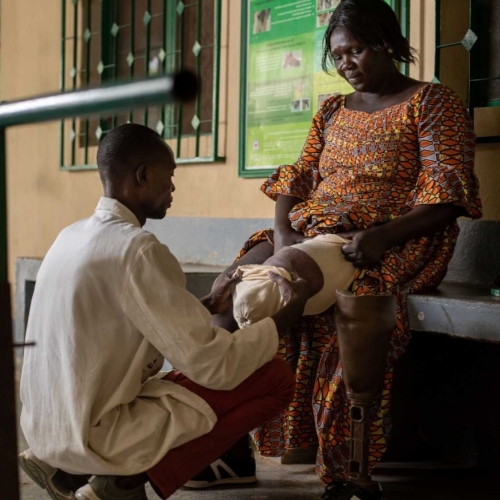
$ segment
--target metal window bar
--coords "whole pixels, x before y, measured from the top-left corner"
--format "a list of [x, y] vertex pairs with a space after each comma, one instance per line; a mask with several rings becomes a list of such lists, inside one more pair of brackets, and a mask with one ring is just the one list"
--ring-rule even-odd
[[[185, 37], [185, 10], [183, 4], [179, 3], [177, 9], [180, 19], [179, 49], [178, 56], [179, 58], [178, 63], [181, 67], [184, 65]], [[176, 138], [177, 142], [176, 155], [179, 159], [181, 155], [182, 123], [183, 123], [183, 107], [179, 105], [177, 116], [177, 131]]]
[[[167, 35], [168, 29], [167, 20], [170, 14], [168, 12], [168, 4], [167, 0], [163, 0], [163, 7], [162, 40], [162, 44], [163, 54], [161, 50], [159, 55], [163, 72], [167, 72], [167, 60], [166, 56], [165, 47], [172, 45], [168, 42]], [[156, 129], [159, 134], [165, 139], [165, 130], [166, 110], [164, 105], [161, 110], [160, 117], [160, 122], [156, 124]]]
[[[151, 37], [151, 0], [147, 0], [147, 6], [146, 11], [144, 15], [144, 22], [146, 26], [146, 39], [145, 62], [145, 71], [146, 75], [149, 75], [149, 69]], [[148, 125], [148, 116], [149, 118], [148, 108], [145, 108], [144, 113], [144, 125]], [[133, 24], [133, 18], [132, 21]]]
[[[85, 72], [85, 83], [87, 87], [90, 82], [90, 58], [91, 54], [90, 47], [90, 38], [86, 41], [87, 45], [86, 49]], [[89, 133], [89, 122], [88, 117], [85, 121], [84, 138], [84, 164], [88, 164]], [[86, 24], [88, 32], [90, 34], [92, 29], [91, 10], [91, 1], [87, 1], [86, 18]]]
[[[71, 69], [72, 85], [72, 90], [76, 90], [77, 86], [78, 62], [78, 56], [77, 52], [78, 48], [78, 7], [77, 2], [73, 2], [73, 7], [74, 11], [73, 16], [73, 64]], [[73, 165], [75, 163], [76, 155], [76, 143], [74, 135], [71, 147], [71, 161]], [[76, 132], [76, 119], [73, 117], [71, 121], [73, 134]]]
[[[135, 26], [133, 21], [135, 18], [135, 0], [130, 0], [130, 36], [129, 53], [129, 57], [135, 53]], [[134, 60], [129, 64], [129, 78], [133, 80], [134, 74]], [[133, 120], [133, 110], [130, 110], [129, 115], [129, 121], [132, 122]]]
[[97, 89], [76, 91], [58, 95], [44, 96], [22, 101], [8, 103], [0, 106], [0, 379], [3, 383], [2, 402], [0, 406], [0, 482], [2, 486], [2, 500], [19, 500], [19, 488], [17, 458], [17, 425], [15, 395], [15, 371], [13, 351], [13, 340], [10, 289], [8, 280], [7, 235], [6, 149], [5, 132], [6, 127], [72, 117], [145, 106], [152, 104], [161, 104], [175, 100], [188, 100], [195, 96], [196, 90], [196, 82], [192, 75], [180, 75], [174, 78], [167, 76]]
[[[447, 22], [442, 17], [442, 0], [435, 0], [435, 57], [434, 80], [439, 82], [442, 57], [441, 53], [443, 49], [455, 46], [463, 45], [466, 49], [468, 54], [467, 95], [467, 102], [471, 118], [474, 119], [474, 113], [479, 101], [478, 88], [477, 83], [493, 80], [500, 79], [500, 75], [495, 77], [472, 78], [472, 68], [476, 69], [481, 67], [480, 60], [479, 46], [475, 43], [485, 34], [481, 32], [484, 28], [479, 20], [480, 16], [478, 15], [481, 4], [474, 0], [469, 0], [469, 8], [468, 31], [461, 40], [444, 44], [441, 43], [441, 27], [443, 22]], [[481, 136], [476, 139], [477, 143], [485, 143], [500, 142], [500, 136]]]
[[[411, 0], [401, 0], [400, 7], [400, 20], [402, 31], [404, 37], [409, 40], [410, 34], [410, 10]], [[403, 64], [403, 73], [408, 77], [410, 73], [410, 64]]]
[[[197, 40], [192, 50], [196, 58], [196, 73], [201, 76], [201, 55], [203, 48], [201, 45], [202, 39], [202, 8], [203, 0], [198, 0], [197, 5]], [[200, 142], [200, 133], [201, 129], [200, 125], [201, 111], [201, 88], [200, 93], [197, 98], [196, 102], [195, 115], [192, 122], [192, 125], [196, 132], [195, 156], [199, 158]], [[196, 43], [200, 47], [197, 54], [196, 51], [197, 47]], [[201, 78], [200, 80], [200, 85], [202, 85]]]
[[[395, 12], [399, 20], [401, 27], [402, 33], [405, 38], [409, 39], [410, 29], [410, 4], [411, 0], [386, 0]], [[410, 71], [410, 64], [404, 63], [400, 65], [400, 70], [404, 75], [408, 76]]]
[[[180, 51], [177, 47], [176, 39], [177, 23], [177, 13], [175, 0], [164, 0], [163, 7], [164, 16], [163, 29], [163, 43], [164, 53], [161, 53], [163, 67], [163, 71], [168, 74], [175, 70], [177, 64], [176, 61], [177, 56]], [[157, 123], [157, 131], [161, 134], [163, 138], [173, 138], [175, 135], [175, 110], [172, 106], [162, 107], [161, 123]]]
[[[101, 0], [101, 7], [100, 11], [101, 23], [101, 28], [100, 32], [101, 38], [100, 48], [101, 46], [100, 60], [98, 66], [98, 72], [100, 75], [100, 84], [102, 85], [110, 81], [116, 81], [118, 73], [116, 54], [117, 45], [116, 40], [119, 33], [119, 28], [117, 22], [118, 0]], [[99, 125], [96, 131], [96, 136], [98, 141], [112, 128], [117, 125], [116, 115], [111, 116], [111, 125], [108, 117], [104, 118], [101, 114], [99, 121]], [[83, 3], [91, 3], [92, 0], [76, 0]]]
[[[117, 24], [117, 11], [118, 7], [115, 3], [114, 8], [114, 23], [113, 23], [110, 31], [112, 35], [115, 33], [112, 40], [113, 67], [113, 79], [116, 81], [118, 78], [118, 39], [120, 36], [120, 30]], [[118, 125], [117, 116], [115, 113], [112, 120], [112, 126], [113, 128]], [[115, 26], [117, 28], [116, 33], [114, 30]]]
[[[121, 2], [117, 0], [103, 0], [96, 2], [89, 0], [61, 0], [62, 25], [61, 66], [61, 90], [66, 91], [68, 63], [72, 65], [70, 73], [71, 90], [78, 89], [79, 75], [83, 84], [92, 86], [92, 71], [97, 72], [100, 85], [124, 77], [119, 67], [119, 47], [124, 47], [119, 38], [126, 35], [124, 28], [129, 27], [129, 37], [126, 78], [131, 79], [138, 76], [137, 61], [144, 59], [144, 77], [149, 74], [149, 61], [152, 51], [152, 36], [151, 19], [163, 16], [161, 39], [163, 43], [158, 56], [160, 61], [159, 72], [167, 75], [184, 66], [186, 51], [192, 51], [195, 57], [195, 71], [201, 81], [201, 59], [206, 50], [213, 50], [213, 90], [210, 102], [202, 99], [200, 94], [195, 104], [193, 117], [190, 122], [194, 132], [185, 131], [186, 111], [181, 104], [160, 106], [158, 123], [149, 123], [152, 115], [146, 106], [140, 116], [127, 109], [128, 121], [137, 121], [155, 128], [164, 139], [174, 141], [178, 164], [224, 161], [224, 157], [219, 155], [219, 109], [220, 55], [222, 0], [213, 0], [214, 10], [213, 43], [202, 44], [203, 8], [208, 4], [202, 0], [187, 2], [180, 0], [163, 0], [160, 13], [152, 13], [151, 0], [147, 0], [145, 12], [138, 12], [136, 0]], [[121, 122], [117, 114], [110, 117], [99, 116], [97, 128], [93, 131], [90, 120], [80, 121], [71, 118], [71, 127], [69, 131], [63, 119], [60, 129], [60, 169], [65, 171], [92, 170], [98, 168], [93, 164], [89, 164], [89, 149], [109, 131], [110, 125], [115, 126]], [[194, 48], [186, 45], [186, 9], [196, 9], [196, 42]], [[137, 54], [136, 26], [139, 21], [145, 26], [145, 49], [143, 54]], [[119, 9], [126, 9], [130, 16], [130, 24], [119, 24]], [[210, 153], [201, 155], [202, 144], [211, 144]], [[95, 8], [100, 10], [99, 30], [95, 32], [96, 15]], [[181, 156], [187, 141], [191, 152], [190, 156]], [[100, 37], [100, 47], [92, 43], [96, 37]], [[209, 113], [212, 118], [200, 117], [201, 112]], [[70, 53], [67, 44], [69, 40], [73, 42]], [[99, 54], [93, 53], [92, 48], [99, 50]], [[68, 37], [69, 30], [72, 36]]]

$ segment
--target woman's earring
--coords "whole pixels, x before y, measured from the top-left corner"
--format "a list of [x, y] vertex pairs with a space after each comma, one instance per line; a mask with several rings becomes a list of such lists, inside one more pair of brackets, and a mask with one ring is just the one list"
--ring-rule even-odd
[[388, 54], [392, 55], [394, 52], [395, 51], [391, 48], [387, 48], [389, 49], [387, 50]]

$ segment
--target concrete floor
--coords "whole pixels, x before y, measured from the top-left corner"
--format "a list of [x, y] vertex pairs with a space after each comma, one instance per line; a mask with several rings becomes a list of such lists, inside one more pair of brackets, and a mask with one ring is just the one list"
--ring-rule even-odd
[[[268, 499], [279, 500], [297, 499], [306, 500], [319, 500], [324, 487], [313, 473], [313, 467], [309, 465], [282, 465], [266, 460], [258, 460], [258, 483], [253, 487], [229, 488], [225, 487], [204, 491], [181, 490], [171, 497], [172, 500], [231, 500], [235, 499], [262, 500]], [[383, 485], [385, 500], [500, 500], [500, 487], [492, 479], [486, 480], [457, 474], [453, 477], [431, 477], [413, 472], [410, 476], [408, 470], [401, 470], [401, 472], [375, 476]], [[40, 489], [23, 473], [20, 480], [21, 490], [21, 500], [50, 500], [47, 494]], [[154, 492], [148, 488], [148, 499], [153, 500], [159, 499]]]
[[[221, 487], [205, 491], [181, 490], [169, 498], [173, 500], [216, 500], [243, 499], [262, 500], [266, 499], [283, 500], [293, 499], [312, 500], [318, 500], [324, 488], [313, 472], [313, 465], [291, 465], [283, 466], [259, 459], [258, 470], [259, 481], [255, 486], [234, 488]], [[50, 500], [44, 491], [40, 489], [23, 473], [20, 483], [21, 487], [21, 500]], [[148, 486], [148, 499], [153, 500], [159, 500], [156, 495]]]
[[[422, 464], [386, 464], [382, 465], [374, 479], [381, 482], [384, 492], [384, 500], [500, 500], [500, 473], [494, 478], [481, 478], [468, 469], [454, 469], [434, 467], [422, 467]], [[283, 465], [272, 459], [257, 458], [258, 480], [256, 485], [249, 487], [232, 488], [222, 487], [205, 491], [181, 490], [169, 498], [173, 500], [233, 500], [237, 499], [258, 500], [272, 499], [277, 500], [299, 499], [304, 500], [319, 500], [324, 487], [315, 474], [313, 465]], [[31, 481], [21, 469], [20, 480], [21, 500], [49, 500], [48, 495]], [[27, 446], [23, 436], [19, 431], [19, 450], [25, 450]], [[148, 500], [158, 500], [156, 494], [148, 487]]]

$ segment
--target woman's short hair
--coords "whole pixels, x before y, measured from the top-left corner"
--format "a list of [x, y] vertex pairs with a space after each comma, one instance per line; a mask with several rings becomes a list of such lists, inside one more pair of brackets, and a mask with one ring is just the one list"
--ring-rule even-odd
[[345, 27], [361, 43], [376, 51], [391, 51], [390, 54], [394, 61], [405, 63], [414, 63], [416, 59], [416, 51], [410, 46], [408, 41], [403, 35], [396, 14], [384, 0], [342, 0], [333, 13], [324, 36], [322, 66], [324, 71], [328, 73], [333, 63], [332, 56], [331, 37], [334, 30], [338, 27]]

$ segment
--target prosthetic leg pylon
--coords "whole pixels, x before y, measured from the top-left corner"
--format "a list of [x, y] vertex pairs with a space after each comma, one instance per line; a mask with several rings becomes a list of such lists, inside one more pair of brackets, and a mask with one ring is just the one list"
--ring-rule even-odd
[[350, 402], [351, 436], [350, 435], [351, 453], [349, 464], [349, 480], [371, 492], [376, 491], [379, 487], [378, 483], [372, 480], [368, 472], [369, 437], [370, 431], [369, 411], [380, 397], [381, 387], [386, 369], [389, 340], [396, 326], [396, 297], [391, 295], [377, 296], [369, 295], [357, 296], [345, 290], [337, 290], [337, 300], [335, 308], [335, 318], [343, 376]]

